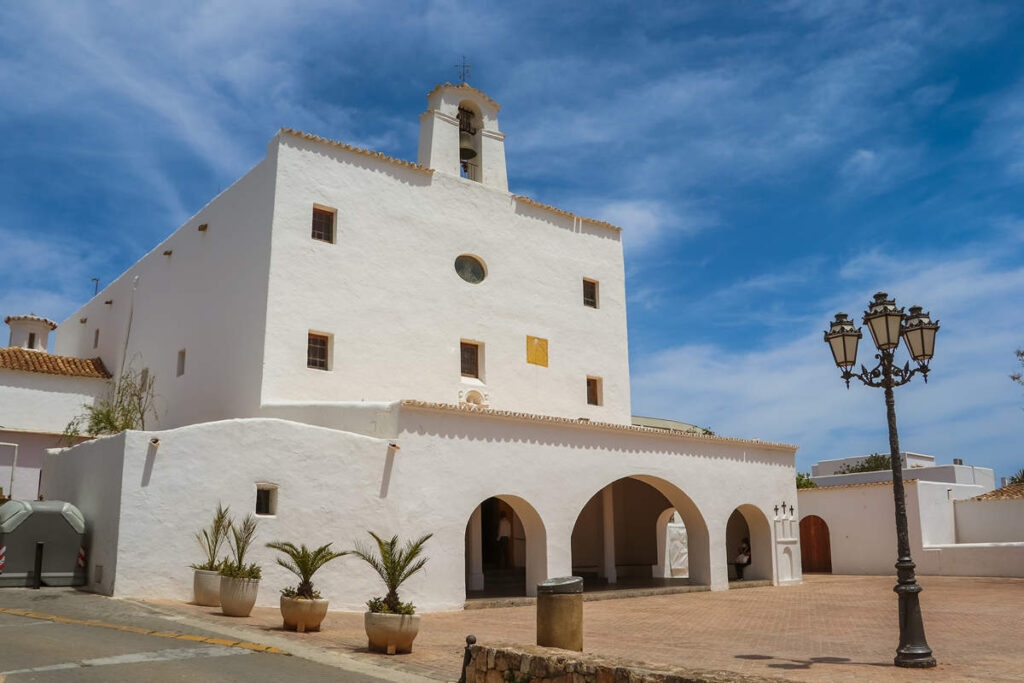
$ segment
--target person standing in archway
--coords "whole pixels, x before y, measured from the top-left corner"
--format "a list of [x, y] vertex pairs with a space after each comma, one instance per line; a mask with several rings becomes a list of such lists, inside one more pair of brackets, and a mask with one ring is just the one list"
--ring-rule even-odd
[[744, 537], [741, 542], [738, 554], [735, 560], [735, 568], [738, 582], [744, 579], [743, 574], [744, 568], [751, 564], [751, 555], [750, 551], [749, 538]]
[[497, 536], [499, 556], [499, 569], [507, 569], [511, 566], [510, 557], [510, 539], [512, 530], [512, 526], [507, 511], [502, 511], [499, 523]]

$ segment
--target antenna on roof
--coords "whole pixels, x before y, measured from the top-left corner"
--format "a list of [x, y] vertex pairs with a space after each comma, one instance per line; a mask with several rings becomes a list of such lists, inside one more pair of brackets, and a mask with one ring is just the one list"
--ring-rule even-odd
[[457, 63], [455, 66], [460, 83], [467, 83], [472, 65], [467, 63], [465, 55], [461, 56], [461, 63]]
[[94, 297], [98, 292], [98, 283], [99, 279], [94, 277], [90, 279], [94, 284]]

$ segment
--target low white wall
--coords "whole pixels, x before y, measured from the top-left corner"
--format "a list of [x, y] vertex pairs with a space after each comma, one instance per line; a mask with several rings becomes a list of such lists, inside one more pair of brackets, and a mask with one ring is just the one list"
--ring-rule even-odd
[[[956, 543], [959, 511], [953, 507], [967, 501], [957, 501], [983, 493], [983, 487], [911, 480], [905, 483], [909, 539], [918, 574], [1024, 577], [1024, 543]], [[812, 515], [820, 516], [829, 527], [833, 574], [893, 574], [897, 553], [892, 485], [866, 485], [844, 488], [799, 489], [800, 519]]]
[[[86, 518], [86, 540], [89, 589], [107, 595], [115, 595], [115, 579], [118, 569], [119, 539], [122, 520], [121, 495], [124, 454], [127, 434], [121, 434], [86, 442], [69, 449], [49, 451], [45, 456], [41, 492], [45, 499], [67, 501], [77, 506]], [[164, 557], [163, 568], [155, 574], [167, 573], [169, 567], [176, 566], [179, 561]]]
[[[574, 523], [588, 499], [612, 481], [632, 475], [653, 484], [683, 516], [698, 515], [706, 529], [701, 539], [688, 520], [691, 577], [716, 589], [727, 589], [725, 528], [729, 513], [743, 504], [745, 513], [763, 515], [775, 502], [795, 497], [792, 451], [715, 440], [617, 432], [586, 427], [401, 408], [397, 452], [386, 440], [275, 419], [245, 419], [195, 425], [162, 432], [133, 432], [81, 446], [47, 458], [44, 479], [47, 495], [85, 503], [86, 516], [103, 513], [90, 501], [97, 496], [120, 502], [120, 529], [111, 539], [96, 538], [104, 553], [116, 552], [118, 575], [114, 595], [191, 600], [191, 574], [187, 564], [202, 559], [192, 534], [207, 524], [218, 502], [228, 505], [237, 519], [254, 509], [257, 482], [278, 485], [277, 515], [260, 519], [258, 545], [251, 557], [265, 568], [259, 604], [277, 605], [278, 590], [293, 583], [293, 577], [273, 562], [276, 555], [262, 544], [279, 539], [315, 546], [332, 541], [340, 550], [366, 538], [368, 529], [409, 538], [432, 532], [426, 571], [410, 580], [402, 595], [425, 611], [461, 608], [465, 597], [465, 536], [468, 519], [481, 501], [496, 495], [512, 503], [526, 530], [528, 582], [570, 573], [572, 565], [570, 540]], [[348, 556], [331, 563], [318, 575], [316, 583], [335, 609], [362, 610], [367, 598], [382, 593], [376, 575], [362, 563]], [[111, 463], [123, 461], [123, 473]], [[774, 555], [768, 541], [763, 553]]]
[[954, 502], [956, 523], [956, 543], [991, 543], [1024, 542], [1024, 499], [1011, 499], [1009, 500], [959, 500]]

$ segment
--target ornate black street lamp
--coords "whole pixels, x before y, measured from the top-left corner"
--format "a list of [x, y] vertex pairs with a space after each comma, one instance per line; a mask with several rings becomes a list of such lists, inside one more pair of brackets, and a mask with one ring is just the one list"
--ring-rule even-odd
[[[916, 581], [910, 550], [901, 460], [895, 416], [893, 388], [908, 382], [919, 371], [926, 382], [936, 334], [939, 327], [919, 306], [911, 306], [908, 314], [883, 292], [878, 292], [863, 317], [879, 352], [875, 356], [879, 363], [870, 371], [862, 365], [859, 373], [850, 372], [856, 362], [857, 345], [863, 334], [844, 313], [838, 313], [824, 337], [848, 387], [851, 379], [856, 378], [866, 385], [884, 388], [887, 411], [898, 549], [897, 571], [898, 582], [894, 589], [899, 599], [899, 617], [900, 641], [894, 663], [901, 667], [924, 668], [934, 667], [937, 663], [926, 641], [918, 595], [922, 590]], [[901, 337], [917, 367], [911, 368], [909, 361], [901, 368], [894, 363], [894, 354]]]

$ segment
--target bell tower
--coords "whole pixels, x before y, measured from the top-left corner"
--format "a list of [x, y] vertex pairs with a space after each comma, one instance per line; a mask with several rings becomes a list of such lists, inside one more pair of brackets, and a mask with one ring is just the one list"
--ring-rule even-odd
[[418, 159], [420, 165], [445, 173], [462, 177], [502, 191], [508, 190], [504, 144], [504, 134], [499, 130], [497, 115], [501, 106], [484, 93], [465, 83], [457, 85], [446, 83], [436, 87], [428, 95], [428, 109], [420, 117], [420, 133]]

